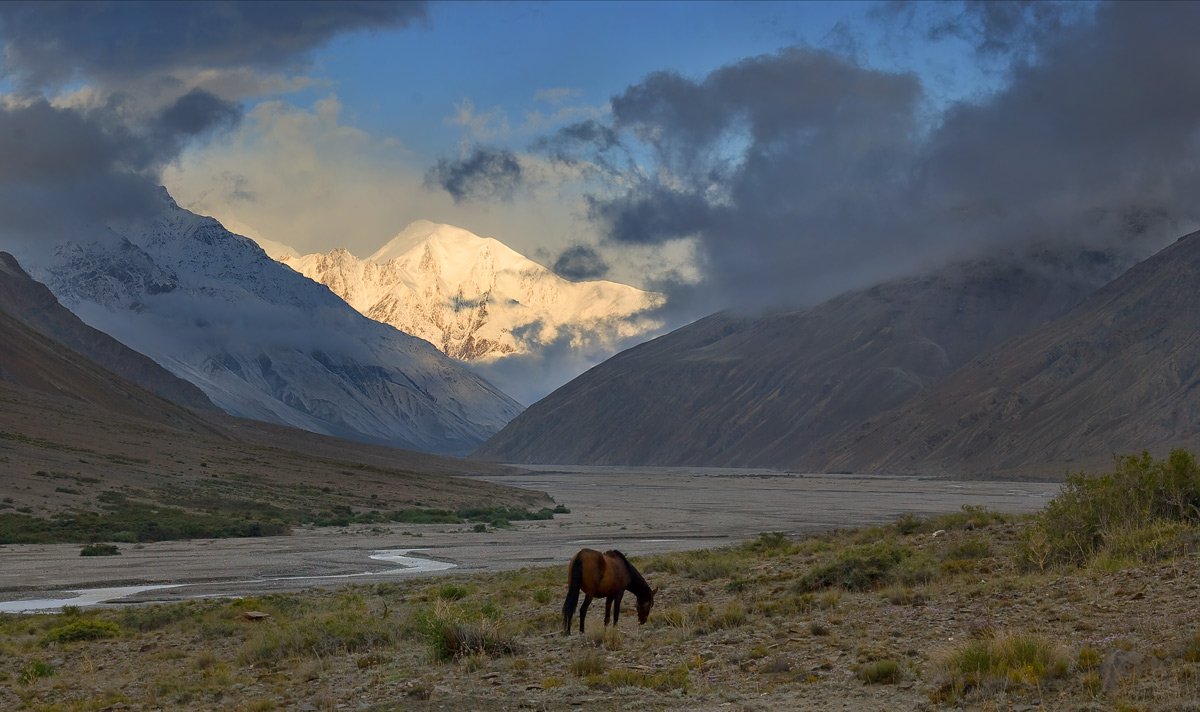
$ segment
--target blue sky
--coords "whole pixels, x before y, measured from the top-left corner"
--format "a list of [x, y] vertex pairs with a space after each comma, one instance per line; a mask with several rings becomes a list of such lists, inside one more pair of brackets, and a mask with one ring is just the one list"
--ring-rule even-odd
[[[15, 187], [3, 196], [39, 196], [11, 203], [9, 221], [82, 195], [96, 214], [139, 203], [146, 183], [162, 182], [183, 206], [216, 217], [236, 232], [310, 252], [342, 247], [367, 256], [415, 219], [451, 223], [500, 240], [546, 265], [582, 253], [590, 274], [665, 291], [684, 309], [672, 323], [724, 308], [804, 305], [849, 289], [1000, 249], [1063, 239], [1102, 246], [1136, 242], [1139, 250], [1196, 225], [1200, 59], [1187, 31], [1200, 23], [1198, 3], [1109, 2], [785, 3], [154, 3], [0, 4], [6, 87], [0, 119], [33, 140], [12, 141], [0, 177]], [[68, 151], [91, 140], [96, 150]]]
[[866, 65], [886, 70], [922, 72], [933, 101], [955, 99], [988, 90], [997, 81], [971, 62], [972, 48], [964, 41], [918, 42], [871, 15], [879, 4], [863, 2], [449, 2], [432, 4], [427, 23], [395, 31], [360, 32], [337, 37], [328, 47], [315, 51], [310, 75], [319, 81], [314, 87], [288, 95], [288, 101], [307, 106], [332, 92], [342, 101], [345, 122], [377, 135], [395, 137], [431, 158], [454, 148], [462, 138], [462, 128], [446, 121], [465, 100], [480, 113], [502, 109], [513, 130], [512, 143], [530, 138], [520, 131], [521, 118], [529, 111], [551, 112], [555, 105], [538, 94], [553, 89], [569, 90], [568, 104], [602, 107], [609, 98], [653, 71], [670, 70], [698, 79], [722, 65], [798, 44], [847, 50], [847, 39], [853, 37], [859, 59]]
[[964, 260], [1032, 249], [1097, 250], [1139, 257], [1200, 226], [1200, 48], [1191, 36], [1200, 24], [1200, 3], [1157, 2], [615, 3], [372, 3], [348, 2], [0, 3], [0, 156], [0, 239], [128, 217], [155, 206], [160, 183], [183, 205], [263, 243], [282, 242], [304, 253], [343, 247], [366, 257], [417, 218], [449, 223], [498, 239], [549, 267], [572, 254], [575, 276], [614, 279], [667, 294], [662, 320], [670, 328], [721, 309], [801, 308], [840, 293]]
[[[424, 175], [436, 161], [485, 145], [527, 154], [531, 143], [570, 122], [606, 114], [609, 100], [654, 72], [671, 71], [697, 81], [720, 67], [794, 46], [828, 49], [865, 66], [888, 72], [915, 72], [921, 76], [926, 114], [933, 122], [948, 103], [993, 91], [1003, 74], [975, 62], [972, 44], [955, 36], [931, 43], [903, 19], [886, 15], [878, 3], [826, 2], [564, 2], [560, 3], [450, 2], [430, 4], [426, 19], [403, 28], [347, 32], [309, 53], [309, 64], [276, 83], [289, 89], [242, 97], [249, 118], [236, 132], [193, 147], [167, 173], [165, 182], [184, 206], [214, 215], [242, 233], [292, 245], [301, 253], [343, 247], [365, 256], [413, 219], [449, 222], [497, 238], [547, 265], [570, 244], [598, 245], [602, 239], [582, 208], [582, 187], [562, 184], [506, 201], [454, 201], [425, 184]], [[610, 250], [611, 277], [645, 286], [676, 270], [694, 272], [694, 250], [677, 242], [648, 249]], [[279, 174], [305, 175], [323, 171], [326, 179], [303, 185], [279, 180]], [[233, 193], [255, 195], [253, 202], [228, 198]], [[238, 176], [238, 191], [230, 190], [230, 176]]]

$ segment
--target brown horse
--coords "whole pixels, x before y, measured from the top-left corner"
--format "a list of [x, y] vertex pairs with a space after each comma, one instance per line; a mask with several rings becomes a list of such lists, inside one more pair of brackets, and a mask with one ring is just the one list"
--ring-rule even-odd
[[653, 605], [657, 588], [652, 590], [643, 577], [619, 550], [610, 550], [603, 553], [586, 548], [579, 551], [572, 559], [569, 565], [568, 582], [568, 594], [563, 606], [563, 635], [570, 635], [571, 622], [581, 589], [586, 596], [579, 610], [579, 630], [583, 634], [586, 614], [593, 597], [606, 597], [605, 625], [609, 625], [610, 617], [615, 628], [619, 617], [621, 601], [625, 591], [631, 591], [637, 598], [637, 612], [640, 625], [645, 623]]

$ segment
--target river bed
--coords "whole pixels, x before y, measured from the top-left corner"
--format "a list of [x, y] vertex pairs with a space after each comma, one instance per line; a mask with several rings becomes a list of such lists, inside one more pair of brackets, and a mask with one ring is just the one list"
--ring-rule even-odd
[[[572, 510], [549, 521], [519, 522], [512, 528], [475, 532], [473, 525], [378, 525], [296, 530], [292, 536], [245, 539], [201, 540], [122, 545], [120, 557], [79, 557], [79, 545], [0, 545], [0, 611], [39, 611], [74, 606], [175, 601], [201, 597], [242, 596], [454, 573], [562, 564], [580, 547], [619, 548], [632, 557], [672, 551], [729, 545], [771, 530], [798, 536], [831, 529], [889, 522], [906, 513], [925, 515], [956, 511], [968, 503], [1011, 514], [1040, 510], [1059, 488], [1057, 483], [958, 481], [931, 478], [796, 474], [767, 470], [672, 468], [539, 467], [528, 473], [480, 479], [544, 491]], [[397, 565], [376, 568], [373, 559]]]

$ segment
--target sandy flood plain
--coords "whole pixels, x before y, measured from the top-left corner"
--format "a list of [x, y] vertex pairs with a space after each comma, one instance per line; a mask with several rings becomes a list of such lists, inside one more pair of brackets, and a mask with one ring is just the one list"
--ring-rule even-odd
[[[80, 605], [183, 600], [196, 597], [235, 596], [394, 580], [398, 578], [564, 564], [579, 547], [619, 548], [633, 558], [654, 553], [729, 545], [771, 530], [796, 535], [891, 521], [905, 513], [924, 515], [956, 511], [968, 503], [1011, 514], [1038, 511], [1059, 489], [1058, 483], [948, 480], [931, 478], [793, 474], [767, 470], [580, 467], [540, 467], [527, 474], [481, 477], [492, 482], [544, 491], [572, 512], [549, 521], [516, 523], [513, 528], [475, 532], [472, 525], [381, 525], [297, 530], [291, 537], [180, 541], [121, 546], [120, 557], [80, 557], [78, 545], [0, 545], [0, 610], [20, 610], [22, 605], [1, 603], [42, 599]], [[118, 589], [77, 597], [82, 589]]]

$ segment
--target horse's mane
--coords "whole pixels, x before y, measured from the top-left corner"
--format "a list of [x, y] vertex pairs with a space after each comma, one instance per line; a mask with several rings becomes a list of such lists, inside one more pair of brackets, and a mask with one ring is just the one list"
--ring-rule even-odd
[[651, 590], [649, 585], [640, 573], [620, 550], [612, 549], [605, 553], [614, 555], [620, 558], [626, 566], [629, 572], [631, 579], [629, 590], [633, 593], [640, 599], [647, 597], [651, 595]]

